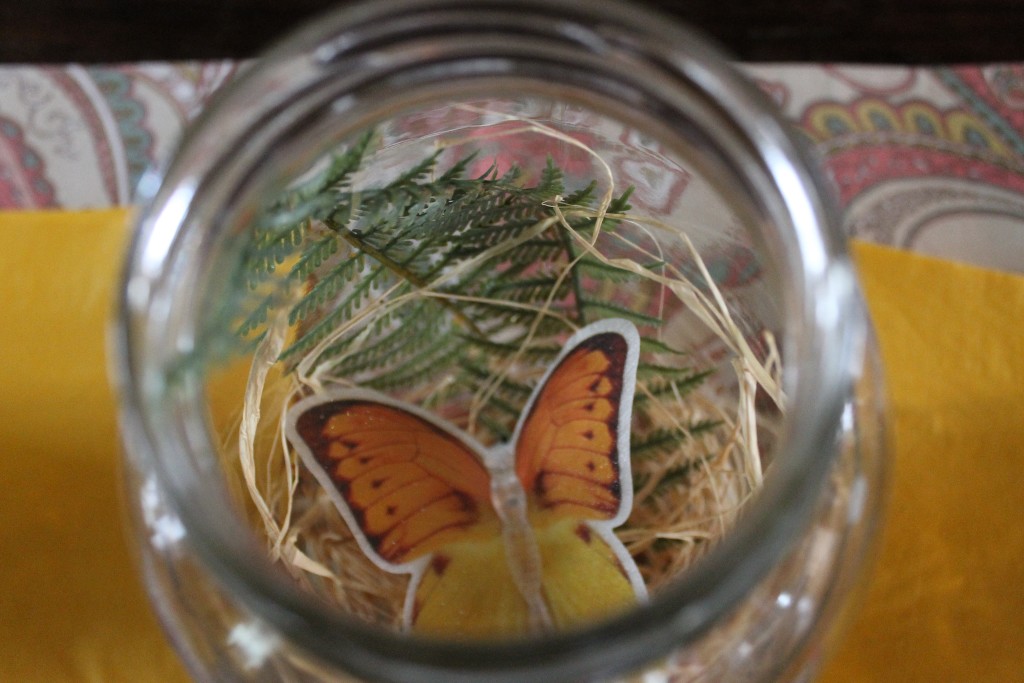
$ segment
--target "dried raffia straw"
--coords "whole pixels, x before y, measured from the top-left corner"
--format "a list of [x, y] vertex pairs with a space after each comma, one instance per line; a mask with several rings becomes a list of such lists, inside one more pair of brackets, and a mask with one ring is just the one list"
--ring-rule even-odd
[[286, 314], [279, 313], [253, 355], [246, 384], [242, 415], [238, 431], [238, 458], [250, 497], [265, 527], [268, 538], [272, 540], [272, 556], [276, 557], [280, 551], [280, 542], [286, 532], [289, 520], [286, 516], [280, 523], [276, 520], [270, 506], [260, 490], [257, 482], [255, 448], [266, 381], [284, 346], [287, 335]]
[[[607, 265], [631, 272], [666, 286], [738, 356], [732, 361], [739, 383], [738, 424], [742, 434], [737, 443], [745, 445], [747, 472], [751, 479], [752, 488], [759, 488], [763, 478], [762, 463], [757, 434], [757, 416], [754, 402], [758, 385], [762, 388], [780, 410], [784, 408], [785, 400], [778, 378], [779, 360], [772, 336], [766, 337], [766, 343], [772, 351], [766, 364], [762, 364], [753, 353], [744, 335], [733, 320], [727, 304], [689, 236], [682, 232], [677, 233], [684, 241], [711, 295], [707, 296], [696, 286], [680, 274], [675, 278], [667, 278], [629, 259], [610, 259], [594, 247], [593, 240], [587, 240], [574, 230], [566, 218], [562, 208], [555, 202], [552, 208], [560, 218], [561, 226], [579, 244], [593, 256]], [[635, 221], [636, 217], [608, 215], [604, 217]], [[671, 230], [669, 226], [651, 221], [660, 228]]]
[[[754, 400], [759, 386], [781, 411], [786, 405], [779, 381], [781, 366], [774, 340], [767, 332], [763, 340], [769, 352], [763, 362], [756, 357], [688, 234], [678, 228], [650, 218], [608, 212], [614, 186], [612, 170], [598, 153], [574, 138], [543, 125], [524, 121], [522, 126], [495, 132], [494, 137], [525, 133], [545, 135], [587, 151], [603, 170], [608, 184], [597, 209], [563, 205], [557, 196], [548, 203], [552, 214], [517, 235], [451, 267], [432, 280], [396, 297], [397, 286], [382, 292], [325, 336], [298, 362], [292, 374], [267, 380], [286, 341], [286, 318], [276, 320], [254, 354], [242, 410], [236, 451], [224, 455], [239, 460], [247, 490], [261, 520], [271, 557], [281, 563], [299, 583], [336, 606], [373, 622], [392, 625], [399, 623], [407, 576], [384, 573], [364, 555], [325, 494], [310, 477], [300, 477], [298, 459], [282, 436], [283, 416], [293, 395], [306, 391], [321, 392], [329, 385], [353, 386], [349, 379], [332, 375], [330, 370], [344, 355], [318, 363], [321, 353], [342, 338], [354, 338], [345, 353], [355, 353], [371, 340], [368, 330], [379, 321], [417, 300], [433, 298], [455, 303], [474, 302], [525, 309], [533, 314], [522, 344], [509, 361], [491, 369], [491, 377], [471, 399], [465, 430], [474, 434], [477, 413], [491, 400], [503, 378], [532, 382], [543, 369], [523, 362], [543, 318], [562, 315], [551, 307], [560, 285], [585, 254], [660, 289], [659, 310], [664, 312], [664, 296], [671, 295], [716, 336], [733, 357], [730, 365], [736, 376], [737, 399], [730, 409], [717, 396], [703, 390], [684, 394], [673, 384], [673, 397], [659, 398], [645, 380], [638, 379], [636, 397], [649, 403], [647, 434], [663, 428], [678, 436], [674, 449], [655, 458], [634, 457], [634, 510], [628, 522], [616, 532], [638, 562], [649, 589], [654, 590], [684, 571], [727, 531], [746, 502], [760, 487], [763, 475], [758, 431], [773, 428], [770, 423], [759, 425]], [[551, 230], [562, 230], [581, 250], [577, 258], [560, 265], [552, 290], [541, 305], [452, 294], [442, 290], [442, 285]], [[703, 291], [664, 258], [664, 238], [682, 242], [702, 279]], [[659, 272], [627, 257], [608, 258], [599, 247], [602, 238], [613, 239], [642, 259], [659, 263]], [[260, 460], [258, 431], [266, 425], [276, 436], [266, 456], [266, 480], [261, 486], [255, 473]], [[654, 243], [657, 253], [649, 252], [622, 232], [601, 229], [606, 221], [632, 225]], [[590, 238], [576, 232], [569, 218], [593, 218], [595, 227]], [[441, 147], [481, 141], [480, 136], [438, 143]], [[691, 434], [690, 424], [716, 425]], [[435, 395], [442, 389], [429, 386], [427, 395]], [[502, 115], [503, 123], [517, 119]]]
[[[279, 428], [296, 387], [295, 379], [277, 372], [276, 360], [282, 344], [282, 326], [275, 322], [254, 353], [245, 395], [235, 455], [248, 492], [262, 526], [271, 558], [278, 561], [299, 584], [318, 594], [330, 595], [333, 603], [353, 614], [375, 622], [398, 623], [389, 607], [403, 592], [401, 577], [385, 576], [365, 557], [343, 525], [338, 526], [336, 511], [322, 490], [299, 479], [299, 462]], [[386, 593], [389, 578], [395, 595], [382, 602], [381, 593]], [[261, 461], [266, 471], [263, 482], [257, 475]], [[317, 538], [317, 543], [307, 543], [310, 536]]]

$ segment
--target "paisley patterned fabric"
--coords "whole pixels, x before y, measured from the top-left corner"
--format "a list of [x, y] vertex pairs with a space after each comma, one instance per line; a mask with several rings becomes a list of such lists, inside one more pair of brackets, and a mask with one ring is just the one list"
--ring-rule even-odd
[[815, 147], [840, 199], [848, 234], [867, 240], [1013, 272], [1024, 272], [1024, 65], [993, 65], [981, 67], [931, 68], [871, 67], [749, 67], [749, 71]]
[[233, 63], [153, 64], [102, 66], [0, 66], [0, 208], [101, 208], [129, 204], [135, 187], [144, 169], [169, 149], [188, 120], [199, 110], [208, 97], [238, 69]]
[[[845, 225], [851, 236], [1011, 271], [1024, 270], [1024, 71], [1022, 64], [943, 68], [759, 65], [744, 67], [816, 150], [843, 208]], [[38, 67], [0, 66], [0, 208], [100, 208], [130, 203], [134, 187], [146, 166], [165, 152], [209, 96], [237, 72], [237, 63], [205, 63]], [[657, 161], [611, 160], [623, 183], [645, 184], [660, 209], [670, 208], [688, 187], [687, 175], [658, 173]], [[758, 276], [722, 263], [722, 277], [741, 281]]]

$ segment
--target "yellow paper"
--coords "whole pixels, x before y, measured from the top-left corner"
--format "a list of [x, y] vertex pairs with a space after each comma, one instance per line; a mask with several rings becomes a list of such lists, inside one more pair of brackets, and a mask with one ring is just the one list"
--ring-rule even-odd
[[856, 256], [883, 357], [891, 399], [888, 412], [893, 426], [892, 487], [878, 558], [863, 603], [822, 680], [831, 683], [894, 681], [1024, 682], [1024, 279], [884, 248], [858, 244]]
[[[1024, 681], [1024, 429], [1024, 280], [882, 248], [860, 245], [857, 255], [888, 374], [894, 437], [892, 494], [879, 554], [862, 607], [823, 678], [829, 682]], [[0, 282], [2, 318], [0, 392], [0, 521], [0, 681], [38, 682], [83, 681], [172, 682], [186, 679], [150, 612], [125, 543], [118, 501], [118, 456], [113, 399], [107, 383], [104, 339], [124, 235], [125, 211], [79, 213], [0, 213]]]
[[78, 213], [0, 213], [0, 357], [4, 365], [0, 377], [0, 663], [0, 680], [23, 683], [185, 681], [186, 676], [152, 615], [126, 544], [120, 507], [114, 405], [106, 374], [105, 334], [125, 236], [125, 210]]

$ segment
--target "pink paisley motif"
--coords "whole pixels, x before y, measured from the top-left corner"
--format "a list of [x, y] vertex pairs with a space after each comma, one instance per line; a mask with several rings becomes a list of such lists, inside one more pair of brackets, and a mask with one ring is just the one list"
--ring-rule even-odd
[[1024, 110], [1012, 104], [992, 88], [993, 84], [979, 67], [963, 67], [950, 71], [968, 91], [959, 93], [972, 105], [991, 121], [1000, 136], [1015, 146], [1019, 154], [1024, 146], [1024, 141], [1021, 137], [1021, 131], [1024, 131]]
[[634, 186], [638, 189], [629, 202], [639, 209], [659, 215], [670, 215], [690, 183], [692, 177], [690, 173], [682, 169], [672, 168], [668, 165], [654, 161], [645, 161], [633, 158], [619, 158], [614, 161], [614, 168], [621, 187]]
[[986, 154], [993, 158], [1003, 158], [1010, 160], [1015, 156], [1002, 137], [982, 118], [962, 106], [942, 110], [923, 100], [912, 100], [895, 105], [877, 97], [866, 97], [847, 103], [828, 101], [816, 102], [805, 110], [801, 123], [802, 128], [817, 142], [827, 142], [830, 146], [875, 145], [882, 141], [890, 145], [902, 144], [915, 145], [932, 143], [947, 147], [961, 147], [967, 155]]
[[48, 74], [64, 93], [74, 104], [77, 113], [90, 131], [90, 138], [93, 142], [98, 161], [98, 169], [103, 180], [103, 186], [106, 193], [105, 204], [117, 204], [120, 198], [114, 160], [114, 151], [107, 137], [107, 133], [93, 103], [78, 83], [61, 68], [48, 69]]
[[121, 65], [116, 68], [134, 83], [144, 83], [164, 94], [164, 100], [174, 108], [180, 120], [184, 122], [194, 117], [214, 93], [236, 75], [240, 67], [240, 63], [228, 61], [205, 62], [167, 63], [159, 62]]
[[622, 187], [634, 186], [637, 190], [630, 199], [631, 205], [636, 209], [655, 214], [671, 214], [692, 179], [692, 174], [669, 160], [672, 154], [657, 139], [646, 135], [634, 128], [625, 125], [617, 139], [631, 152], [609, 155], [607, 159], [613, 168], [617, 186]]
[[1015, 109], [1024, 110], [1024, 65], [1020, 64], [995, 65], [985, 77], [994, 95], [1009, 107]]
[[894, 105], [880, 98], [868, 97], [849, 103], [817, 102], [805, 111], [801, 126], [817, 142], [844, 206], [868, 189], [894, 179], [938, 177], [956, 178], [985, 183], [1017, 191], [1024, 191], [1024, 161], [1011, 146], [1012, 142], [999, 133], [994, 123], [963, 105], [942, 109], [922, 100], [912, 100]]
[[9, 209], [20, 209], [53, 207], [57, 205], [54, 187], [46, 177], [44, 163], [41, 156], [27, 145], [22, 129], [14, 121], [0, 116], [0, 208]]
[[[951, 70], [972, 92], [973, 96], [984, 102], [1006, 121], [1013, 130], [1019, 132], [1024, 131], [1024, 109], [1019, 101], [1015, 103], [1005, 97], [1004, 93], [1016, 93], [1019, 98], [1024, 92], [1024, 80], [1018, 80], [1015, 85], [1012, 81], [1003, 83], [1001, 92], [994, 89], [997, 84], [988, 78], [979, 67], [962, 67]], [[1023, 77], [1018, 72], [1018, 79]]]
[[875, 186], [894, 179], [937, 177], [955, 178], [983, 183], [1024, 193], [1024, 174], [1001, 165], [947, 151], [894, 145], [856, 147], [834, 152], [826, 160], [826, 168], [839, 192], [841, 203], [845, 206], [862, 193]]

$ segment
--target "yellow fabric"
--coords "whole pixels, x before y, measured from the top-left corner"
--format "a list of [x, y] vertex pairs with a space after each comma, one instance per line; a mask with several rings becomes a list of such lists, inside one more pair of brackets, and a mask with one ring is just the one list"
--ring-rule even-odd
[[832, 683], [888, 681], [1024, 681], [1024, 278], [913, 255], [888, 248], [859, 244], [855, 253], [885, 364], [893, 429], [892, 488], [878, 558], [859, 611], [822, 680]]
[[104, 340], [125, 232], [124, 210], [81, 213], [0, 213], [0, 360], [0, 593], [0, 681], [31, 683], [77, 681], [102, 683], [188, 680], [151, 613], [125, 542], [118, 490], [118, 454], [113, 401], [107, 381]]
[[[1020, 652], [1024, 652], [1024, 379], [1024, 280], [877, 247], [858, 245], [857, 255], [888, 374], [895, 444], [891, 499], [879, 555], [861, 608], [822, 679], [831, 683], [890, 681], [1024, 681]], [[0, 213], [1, 358], [0, 405], [0, 680], [26, 682], [95, 681], [172, 682], [186, 679], [149, 610], [124, 541], [119, 507], [114, 405], [106, 379], [104, 338], [124, 233], [125, 211], [78, 213]]]

